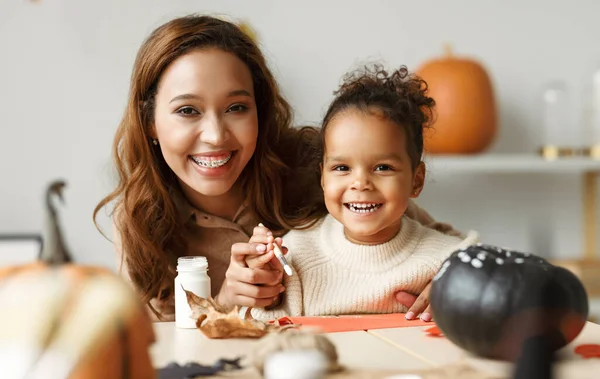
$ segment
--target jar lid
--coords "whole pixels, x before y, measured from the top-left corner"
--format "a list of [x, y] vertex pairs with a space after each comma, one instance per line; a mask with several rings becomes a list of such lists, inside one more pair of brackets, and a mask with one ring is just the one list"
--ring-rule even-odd
[[184, 270], [206, 270], [208, 267], [208, 262], [206, 257], [202, 256], [184, 256], [178, 258], [177, 263], [177, 271]]

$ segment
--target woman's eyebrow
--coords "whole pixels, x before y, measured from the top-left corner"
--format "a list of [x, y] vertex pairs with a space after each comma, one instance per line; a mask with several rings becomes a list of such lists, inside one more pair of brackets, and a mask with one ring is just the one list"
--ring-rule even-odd
[[[171, 103], [181, 100], [202, 100], [202, 97], [198, 95], [190, 93], [185, 93], [187, 94], [183, 94], [175, 96], [170, 102]], [[249, 91], [242, 89], [237, 89], [239, 90], [234, 90], [229, 92], [226, 97], [244, 96], [248, 97], [252, 97], [251, 93]]]
[[246, 90], [242, 89], [238, 89], [240, 90], [236, 90], [229, 92], [228, 97], [241, 96], [243, 96], [252, 97], [251, 93]]
[[172, 103], [179, 100], [200, 100], [201, 98], [200, 96], [193, 94], [188, 93], [186, 94], [182, 94], [174, 97], [169, 103]]

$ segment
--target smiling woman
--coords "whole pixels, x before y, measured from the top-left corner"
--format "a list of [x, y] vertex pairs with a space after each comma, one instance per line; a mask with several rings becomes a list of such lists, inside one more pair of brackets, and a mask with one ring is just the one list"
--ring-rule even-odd
[[95, 213], [110, 203], [114, 205], [114, 238], [120, 266], [127, 279], [131, 280], [158, 319], [174, 320], [173, 284], [177, 257], [189, 255], [207, 256], [213, 295], [225, 304], [269, 305], [281, 293], [281, 272], [279, 268], [249, 269], [240, 254], [263, 254], [257, 246], [247, 244], [253, 229], [260, 221], [280, 234], [288, 229], [306, 224], [313, 214], [324, 213], [318, 181], [317, 163], [313, 154], [318, 135], [313, 128], [296, 129], [291, 127], [291, 109], [283, 97], [257, 45], [235, 24], [211, 17], [191, 15], [173, 20], [156, 29], [146, 40], [138, 52], [133, 70], [128, 106], [115, 137], [114, 156], [120, 183], [95, 209]]

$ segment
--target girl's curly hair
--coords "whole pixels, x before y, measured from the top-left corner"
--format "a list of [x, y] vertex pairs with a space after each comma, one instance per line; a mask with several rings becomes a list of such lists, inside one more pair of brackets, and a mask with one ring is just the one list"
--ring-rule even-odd
[[410, 73], [406, 67], [402, 66], [390, 74], [378, 63], [372, 67], [366, 66], [361, 69], [346, 74], [339, 89], [334, 92], [335, 97], [327, 111], [322, 124], [321, 135], [321, 159], [324, 153], [324, 139], [328, 124], [339, 114], [351, 108], [359, 109], [366, 112], [373, 111], [381, 112], [384, 116], [405, 130], [407, 137], [407, 148], [414, 170], [421, 160], [423, 152], [423, 130], [433, 122], [433, 109], [436, 101], [426, 95], [427, 89], [427, 83], [419, 77]]

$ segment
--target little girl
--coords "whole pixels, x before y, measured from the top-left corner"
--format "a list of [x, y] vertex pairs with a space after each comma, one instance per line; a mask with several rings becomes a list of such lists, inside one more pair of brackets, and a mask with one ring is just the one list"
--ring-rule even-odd
[[[367, 69], [348, 74], [326, 114], [322, 125], [321, 180], [325, 203], [329, 214], [308, 229], [291, 231], [283, 237], [289, 252], [286, 257], [294, 273], [284, 279], [285, 297], [282, 303], [274, 309], [252, 308], [251, 313], [254, 318], [270, 319], [282, 316], [358, 314], [363, 313], [406, 313], [406, 307], [396, 301], [393, 295], [400, 290], [419, 294], [452, 251], [477, 243], [477, 234], [471, 231], [465, 238], [448, 235], [422, 225], [405, 216], [409, 199], [418, 197], [423, 188], [425, 177], [425, 166], [422, 161], [423, 147], [423, 129], [430, 122], [434, 100], [426, 96], [426, 83], [402, 67], [389, 75], [380, 65], [371, 70]], [[263, 242], [264, 235], [257, 235], [256, 229], [251, 241]]]

